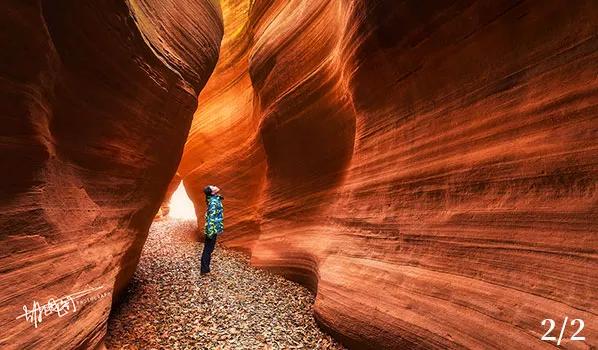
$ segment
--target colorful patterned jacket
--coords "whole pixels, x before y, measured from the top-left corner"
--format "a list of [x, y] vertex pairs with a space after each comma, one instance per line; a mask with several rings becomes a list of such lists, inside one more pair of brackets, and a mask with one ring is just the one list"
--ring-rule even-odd
[[211, 238], [218, 234], [222, 233], [224, 228], [223, 219], [223, 212], [222, 197], [218, 195], [212, 195], [206, 197], [206, 203], [207, 207], [205, 215], [205, 221], [204, 232], [207, 237]]

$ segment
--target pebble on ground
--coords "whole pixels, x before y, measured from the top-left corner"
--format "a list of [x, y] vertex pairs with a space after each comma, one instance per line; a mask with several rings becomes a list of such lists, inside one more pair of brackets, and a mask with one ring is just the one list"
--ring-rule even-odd
[[307, 289], [282, 277], [249, 266], [247, 257], [240, 253], [217, 247], [212, 256], [211, 275], [199, 276], [199, 258], [203, 246], [202, 242], [193, 242], [189, 238], [196, 229], [196, 222], [170, 219], [155, 222], [151, 228], [136, 271], [128, 287], [126, 297], [113, 311], [109, 319], [106, 343], [108, 349], [282, 349], [344, 349], [318, 327], [312, 313], [314, 297]]

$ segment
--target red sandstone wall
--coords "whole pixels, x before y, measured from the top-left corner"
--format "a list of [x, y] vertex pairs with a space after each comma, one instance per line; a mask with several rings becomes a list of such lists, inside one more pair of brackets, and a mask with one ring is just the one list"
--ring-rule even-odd
[[549, 348], [553, 345], [539, 340], [546, 329], [539, 324], [545, 318], [561, 319], [565, 316], [585, 319], [586, 342], [564, 342], [563, 347], [580, 349], [597, 343], [598, 281], [598, 144], [598, 64], [598, 6], [593, 1], [494, 1], [422, 2], [416, 1], [255, 1], [251, 8], [243, 1], [222, 1], [226, 29], [221, 56], [215, 75], [201, 95], [200, 104], [179, 170], [201, 212], [203, 185], [214, 182], [224, 189], [227, 233], [222, 237], [226, 245], [251, 252], [254, 265], [270, 268], [317, 290], [316, 317], [350, 346], [374, 348]]
[[[202, 94], [179, 170], [201, 213], [203, 185], [214, 182], [224, 189], [227, 221], [226, 245], [251, 252], [253, 263], [282, 273], [317, 290], [316, 317], [350, 346], [378, 348], [421, 347], [523, 348], [552, 346], [540, 340], [542, 318], [584, 318], [586, 342], [565, 342], [564, 347], [585, 348], [597, 339], [597, 145], [597, 5], [591, 1], [460, 1], [456, 2], [313, 0], [275, 1], [222, 0], [225, 36], [215, 74]], [[16, 317], [23, 305], [102, 284], [111, 293], [121, 290], [134, 270], [148, 227], [173, 176], [196, 103], [195, 97], [215, 65], [221, 32], [220, 12], [212, 1], [130, 0], [126, 2], [38, 1], [11, 0], [1, 5], [0, 135], [0, 348], [68, 348], [96, 346], [103, 335], [111, 298], [102, 299], [64, 317], [47, 317], [37, 330]]]
[[264, 153], [260, 136], [261, 115], [252, 111], [256, 107], [251, 79], [248, 73], [251, 43], [250, 27], [248, 22], [249, 2], [244, 0], [222, 0], [221, 4], [224, 22], [224, 35], [221, 47], [220, 58], [212, 76], [199, 97], [200, 103], [194, 117], [178, 172], [182, 177], [189, 195], [196, 204], [197, 215], [201, 220], [205, 208], [203, 189], [207, 184], [217, 184], [226, 189], [225, 200], [227, 213], [234, 213], [234, 224], [237, 229], [230, 231], [230, 236], [236, 236], [235, 247], [246, 250], [258, 233], [259, 199], [266, 166]]
[[[37, 1], [9, 0], [0, 4], [0, 170], [0, 349], [66, 349], [95, 347], [103, 337], [113, 295], [120, 291], [133, 273], [150, 224], [176, 169], [197, 102], [196, 97], [208, 78], [217, 60], [222, 29], [220, 8], [211, 1], [165, 1], [143, 0], [117, 1]], [[51, 297], [57, 298], [100, 285], [107, 296], [60, 317], [55, 314], [48, 316], [35, 328], [23, 318], [16, 319], [25, 304], [31, 309], [34, 300], [44, 304]]]

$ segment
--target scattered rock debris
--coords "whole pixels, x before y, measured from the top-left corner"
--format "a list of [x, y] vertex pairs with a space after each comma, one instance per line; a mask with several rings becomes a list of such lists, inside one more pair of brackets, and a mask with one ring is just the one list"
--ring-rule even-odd
[[212, 259], [212, 273], [206, 276], [199, 276], [199, 257], [204, 244], [190, 241], [188, 237], [196, 228], [195, 221], [170, 220], [156, 221], [151, 228], [138, 267], [128, 288], [126, 297], [110, 316], [106, 341], [107, 349], [156, 349], [342, 349], [344, 348], [316, 326], [311, 308], [315, 298], [306, 288], [276, 275], [250, 267], [247, 258], [242, 254], [219, 247], [215, 250]]

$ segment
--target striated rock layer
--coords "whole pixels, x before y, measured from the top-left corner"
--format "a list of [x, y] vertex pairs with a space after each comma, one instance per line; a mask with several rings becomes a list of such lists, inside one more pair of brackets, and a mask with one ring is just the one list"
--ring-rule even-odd
[[[165, 1], [161, 0], [95, 1], [58, 0], [38, 1], [9, 0], [0, 5], [0, 47], [2, 54], [0, 62], [0, 318], [0, 349], [52, 349], [93, 348], [102, 341], [112, 300], [125, 285], [135, 269], [148, 229], [175, 172], [197, 103], [197, 95], [211, 73], [217, 60], [223, 27], [219, 5], [210, 0]], [[35, 300], [42, 306], [51, 298], [56, 299], [91, 288], [95, 290], [83, 298], [50, 304], [52, 314], [42, 313], [36, 328], [23, 316], [23, 304], [31, 309]]]
[[[226, 220], [225, 245], [251, 252], [253, 263], [307, 284], [318, 293], [314, 310], [319, 321], [349, 345], [367, 348], [550, 348], [555, 344], [539, 340], [548, 329], [539, 323], [547, 317], [561, 323], [564, 317], [585, 319], [584, 341], [564, 341], [562, 347], [586, 349], [598, 340], [598, 92], [598, 7], [594, 1], [460, 1], [430, 2], [408, 1], [290, 0], [226, 0], [222, 2], [225, 31], [220, 59], [213, 77], [199, 97], [202, 102], [194, 119], [179, 171], [200, 214], [203, 210], [202, 186], [213, 182], [224, 189]], [[571, 336], [576, 329], [570, 326], [565, 334]]]

